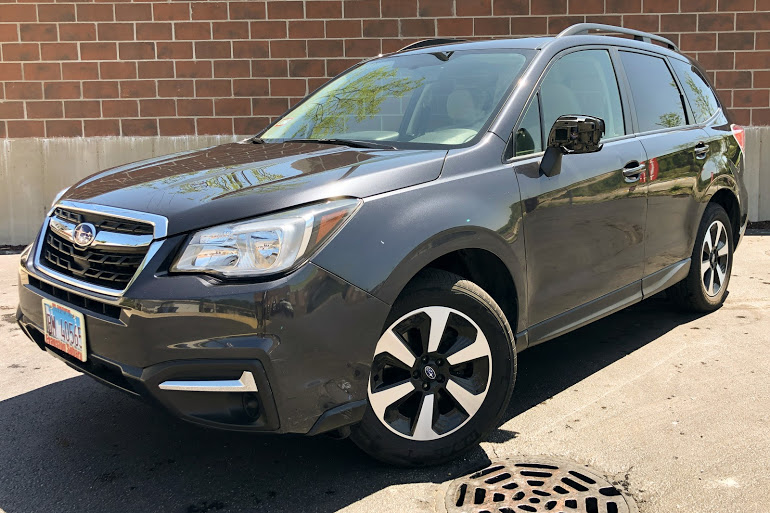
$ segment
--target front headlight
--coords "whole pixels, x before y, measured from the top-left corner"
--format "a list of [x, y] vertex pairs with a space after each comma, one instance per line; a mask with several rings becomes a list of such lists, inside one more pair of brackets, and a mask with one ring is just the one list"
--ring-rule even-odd
[[362, 202], [357, 199], [343, 199], [321, 203], [250, 220], [222, 225], [203, 230], [194, 234], [171, 268], [173, 272], [199, 272], [211, 273], [227, 277], [251, 277], [279, 273], [300, 265], [336, 233], [355, 212]]

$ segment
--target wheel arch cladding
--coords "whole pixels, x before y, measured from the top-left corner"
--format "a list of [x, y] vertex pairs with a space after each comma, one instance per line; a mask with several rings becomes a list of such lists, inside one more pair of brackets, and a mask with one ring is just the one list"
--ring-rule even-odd
[[740, 206], [737, 198], [734, 192], [729, 187], [723, 187], [716, 191], [709, 200], [709, 203], [714, 203], [723, 207], [729, 217], [732, 230], [733, 240], [734, 245], [737, 245], [740, 235], [740, 227], [741, 223]]

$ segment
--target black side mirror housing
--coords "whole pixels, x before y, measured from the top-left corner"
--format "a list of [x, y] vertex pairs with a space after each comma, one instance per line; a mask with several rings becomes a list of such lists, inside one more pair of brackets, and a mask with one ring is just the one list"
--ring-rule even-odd
[[540, 172], [545, 175], [551, 177], [560, 173], [561, 158], [562, 154], [575, 154], [590, 153], [600, 151], [603, 145], [599, 142], [605, 131], [605, 123], [601, 118], [590, 116], [563, 115], [559, 117], [553, 125], [549, 134], [546, 150], [540, 166]]

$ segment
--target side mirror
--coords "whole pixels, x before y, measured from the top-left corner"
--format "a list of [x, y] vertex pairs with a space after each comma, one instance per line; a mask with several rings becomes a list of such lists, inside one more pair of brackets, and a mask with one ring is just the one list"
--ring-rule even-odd
[[540, 165], [540, 172], [550, 178], [560, 173], [561, 157], [564, 154], [573, 154], [590, 153], [600, 151], [602, 147], [600, 140], [605, 131], [605, 123], [600, 117], [565, 115], [559, 117], [551, 128], [548, 139], [546, 151]]

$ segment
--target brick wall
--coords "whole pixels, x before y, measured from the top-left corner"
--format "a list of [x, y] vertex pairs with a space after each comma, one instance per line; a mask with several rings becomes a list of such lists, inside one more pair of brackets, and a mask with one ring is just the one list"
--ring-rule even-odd
[[363, 58], [395, 50], [415, 40], [436, 36], [487, 38], [514, 35], [554, 34], [570, 24], [586, 21], [613, 24], [659, 33], [673, 40], [708, 69], [723, 99], [742, 124], [770, 125], [770, 0], [401, 0], [148, 1], [41, 2], [0, 0], [0, 138], [132, 135], [253, 134], [315, 87]]

